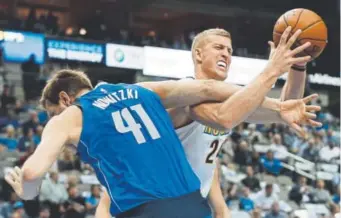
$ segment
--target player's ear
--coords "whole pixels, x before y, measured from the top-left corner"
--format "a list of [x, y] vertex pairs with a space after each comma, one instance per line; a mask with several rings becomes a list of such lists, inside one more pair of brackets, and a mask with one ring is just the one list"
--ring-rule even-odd
[[195, 59], [198, 64], [199, 61], [199, 64], [202, 60], [202, 53], [200, 48], [196, 48], [195, 51]]
[[63, 105], [70, 106], [71, 104], [71, 100], [69, 96], [66, 92], [62, 91], [59, 93], [59, 102], [63, 104]]

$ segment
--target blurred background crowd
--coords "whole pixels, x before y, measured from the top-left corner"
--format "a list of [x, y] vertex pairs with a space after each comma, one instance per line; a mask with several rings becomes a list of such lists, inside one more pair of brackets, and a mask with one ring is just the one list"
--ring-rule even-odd
[[[340, 44], [339, 1], [335, 0], [321, 2], [304, 0], [278, 2], [274, 1], [226, 0], [199, 1], [185, 0], [145, 0], [141, 1], [125, 0], [56, 0], [52, 1], [34, 0], [0, 0], [0, 21], [1, 34], [0, 61], [0, 218], [28, 218], [89, 217], [93, 216], [101, 194], [101, 188], [91, 168], [80, 161], [74, 150], [66, 149], [43, 182], [40, 194], [34, 201], [21, 201], [3, 179], [6, 169], [15, 165], [22, 165], [39, 143], [44, 126], [48, 119], [47, 114], [38, 106], [39, 95], [47, 80], [55, 70], [66, 67], [78, 68], [86, 71], [94, 84], [101, 80], [115, 83], [120, 82], [131, 83], [149, 80], [161, 80], [166, 79], [161, 75], [157, 77], [143, 75], [141, 69], [116, 68], [104, 66], [103, 61], [96, 63], [65, 58], [51, 58], [45, 51], [42, 60], [33, 52], [23, 59], [11, 61], [8, 57], [10, 47], [6, 47], [6, 31], [23, 31], [43, 34], [47, 37], [79, 42], [112, 43], [120, 45], [163, 47], [181, 50], [190, 50], [192, 40], [197, 33], [207, 28], [221, 27], [231, 32], [235, 56], [266, 59], [268, 54], [267, 40], [271, 40], [273, 26], [277, 18], [287, 10], [300, 7], [311, 9], [322, 15], [329, 29], [329, 41], [326, 49], [320, 58], [311, 62], [308, 67], [308, 74], [318, 73], [340, 78]], [[307, 128], [305, 138], [300, 138], [287, 126], [276, 124], [268, 125], [242, 124], [235, 128], [227, 138], [219, 155], [221, 185], [226, 203], [232, 211], [232, 217], [244, 218], [285, 218], [290, 217], [329, 218], [340, 212], [340, 87], [326, 84], [313, 83], [307, 80], [305, 95], [315, 92], [320, 93], [320, 99], [315, 103], [323, 106], [316, 119], [324, 123], [321, 128]], [[278, 97], [283, 81], [279, 82], [269, 95]]]

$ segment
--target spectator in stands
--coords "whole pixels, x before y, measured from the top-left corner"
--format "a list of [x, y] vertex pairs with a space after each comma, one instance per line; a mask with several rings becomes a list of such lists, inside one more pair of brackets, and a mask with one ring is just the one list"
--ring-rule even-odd
[[21, 166], [22, 166], [29, 157], [33, 154], [36, 147], [34, 144], [30, 144], [29, 146], [25, 148], [26, 150], [25, 149], [25, 154], [19, 158], [19, 159], [16, 164], [16, 165]]
[[11, 218], [23, 218], [19, 212], [16, 211], [12, 213], [10, 217]]
[[9, 201], [4, 203], [2, 207], [1, 214], [4, 218], [10, 218], [12, 213], [17, 209], [24, 205], [23, 204], [18, 198], [18, 197], [15, 192], [11, 192]]
[[232, 184], [231, 182], [231, 185], [227, 188], [226, 193], [227, 191], [225, 200], [228, 206], [230, 205], [232, 201], [237, 200], [238, 200], [237, 191], [238, 188], [236, 184]]
[[14, 105], [16, 100], [14, 96], [11, 95], [10, 91], [10, 87], [8, 85], [4, 85], [3, 91], [0, 98], [0, 115], [4, 116], [8, 115], [8, 110], [11, 105]]
[[38, 145], [37, 142], [34, 137], [34, 133], [32, 128], [27, 128], [29, 129], [24, 129], [24, 134], [20, 139], [18, 143], [17, 149], [21, 152], [25, 152], [27, 151], [29, 147], [34, 147], [34, 148]]
[[267, 218], [288, 218], [288, 216], [284, 213], [280, 211], [279, 203], [277, 201], [272, 204], [271, 211], [264, 217]]
[[314, 138], [310, 138], [308, 142], [308, 147], [307, 147], [303, 150], [302, 155], [303, 158], [313, 162], [316, 162], [318, 158], [318, 148], [317, 150], [315, 140]]
[[260, 142], [264, 142], [263, 136], [262, 135], [256, 128], [256, 124], [249, 124], [248, 127], [249, 132], [248, 135], [248, 139], [250, 144], [253, 145]]
[[274, 157], [277, 159], [281, 160], [285, 160], [287, 158], [287, 154], [286, 154], [288, 150], [287, 149], [283, 144], [282, 142], [282, 138], [280, 134], [275, 134], [273, 137], [273, 142], [270, 147], [274, 152]]
[[50, 218], [50, 210], [48, 206], [42, 206], [40, 209], [38, 218]]
[[58, 17], [54, 15], [52, 11], [49, 11], [48, 15], [47, 16], [46, 21], [47, 31], [51, 34], [57, 34], [59, 30], [58, 23]]
[[263, 210], [270, 210], [272, 205], [277, 201], [279, 200], [278, 196], [273, 192], [273, 185], [271, 184], [267, 184], [264, 191], [263, 190], [256, 194], [255, 199], [253, 199], [256, 205], [256, 207], [258, 207]]
[[40, 143], [43, 130], [44, 127], [42, 125], [38, 125], [36, 129], [35, 133], [33, 137], [33, 142], [34, 140], [35, 145], [39, 145], [39, 143]]
[[235, 163], [240, 165], [243, 166], [251, 165], [252, 163], [252, 157], [251, 152], [250, 152], [248, 147], [249, 147], [248, 143], [244, 140], [242, 140], [237, 147], [234, 152], [235, 153], [234, 160]]
[[21, 115], [19, 114], [25, 112], [26, 110], [24, 106], [22, 101], [20, 100], [16, 100], [14, 108], [14, 111], [17, 116]]
[[253, 210], [252, 214], [252, 218], [261, 218], [262, 216], [262, 211], [258, 208], [257, 208]]
[[335, 204], [340, 204], [340, 190], [341, 188], [339, 187], [336, 188], [336, 193], [334, 194], [332, 199]]
[[323, 180], [317, 180], [316, 187], [315, 191], [314, 189], [311, 195], [312, 197], [312, 202], [315, 203], [321, 203], [326, 204], [331, 202], [332, 200], [330, 194], [325, 188], [325, 184]]
[[34, 8], [33, 7], [30, 11], [28, 16], [25, 22], [25, 26], [26, 30], [31, 31], [35, 30], [34, 29], [34, 26], [37, 22], [36, 13], [36, 9]]
[[65, 218], [84, 218], [86, 210], [85, 209], [85, 199], [79, 195], [79, 191], [77, 187], [78, 186], [70, 186], [67, 191], [68, 191], [69, 198], [68, 199], [64, 205], [66, 211], [64, 215]]
[[101, 190], [99, 185], [92, 185], [91, 188], [91, 197], [90, 195], [87, 199], [86, 197], [85, 203], [86, 209], [89, 214], [95, 214], [96, 208], [99, 202], [100, 198]]
[[239, 200], [239, 207], [240, 209], [245, 211], [248, 212], [252, 211], [254, 208], [254, 202], [250, 199], [249, 194], [250, 196], [250, 189], [246, 187], [244, 187], [243, 190], [243, 195]]
[[38, 113], [36, 111], [32, 110], [29, 113], [30, 117], [28, 121], [26, 121], [23, 125], [23, 132], [28, 131], [28, 129], [32, 128], [34, 132], [36, 132], [36, 128], [40, 125], [39, 116], [38, 118]]
[[79, 159], [76, 155], [73, 154], [73, 150], [69, 149], [71, 148], [66, 148], [63, 153], [62, 157], [59, 161], [58, 159], [58, 168], [60, 172], [74, 170], [81, 171], [81, 163]]
[[316, 148], [320, 150], [321, 149], [325, 146], [325, 143], [323, 141], [323, 136], [324, 132], [325, 131], [321, 130], [320, 131], [316, 133], [314, 137], [316, 145]]
[[309, 202], [310, 200], [310, 199], [309, 195], [311, 191], [307, 184], [307, 182], [306, 178], [302, 176], [302, 177], [299, 178], [298, 184], [295, 185], [291, 190], [289, 194], [289, 199], [295, 201], [299, 206], [303, 200], [304, 203], [305, 202]]
[[246, 169], [247, 177], [242, 180], [243, 185], [247, 187], [253, 192], [257, 192], [261, 189], [259, 180], [254, 176], [254, 174], [252, 166], [248, 166]]
[[[294, 153], [295, 153], [300, 156], [302, 156], [304, 149], [308, 147], [308, 140], [310, 137], [308, 133], [307, 134], [306, 133], [304, 137], [299, 137], [295, 136], [294, 141], [291, 147]], [[308, 130], [306, 131], [308, 132]]]
[[57, 172], [51, 172], [49, 176], [49, 178], [45, 179], [42, 183], [39, 197], [41, 202], [50, 207], [51, 211], [51, 217], [56, 218], [60, 216], [60, 208], [63, 203], [68, 199], [68, 196], [65, 188], [63, 184], [62, 184], [58, 181], [59, 177]]
[[282, 168], [282, 165], [279, 159], [274, 158], [274, 154], [272, 150], [268, 150], [265, 157], [262, 157], [261, 160], [262, 167], [265, 172], [269, 174], [275, 175], [275, 176], [279, 175]]
[[16, 202], [13, 207], [13, 213], [17, 213], [19, 214], [21, 218], [28, 218], [28, 217], [25, 211], [23, 202], [19, 201], [20, 202]]
[[336, 146], [335, 147], [335, 142], [332, 140], [331, 139], [328, 143], [328, 146], [325, 146], [320, 150], [319, 155], [321, 161], [327, 162], [331, 162], [331, 160], [336, 158], [340, 157], [340, 148]]
[[331, 207], [331, 212], [334, 217], [337, 218], [336, 214], [340, 214], [340, 205], [338, 204], [332, 204]]
[[38, 64], [36, 62], [36, 58], [34, 54], [32, 54], [29, 59], [29, 60], [23, 63], [21, 67], [23, 73], [22, 75], [23, 87], [25, 96], [25, 100], [32, 100], [35, 96], [36, 95], [34, 87], [37, 87], [37, 80], [39, 76], [40, 68]]
[[15, 129], [13, 125], [8, 125], [6, 128], [6, 133], [4, 137], [0, 137], [0, 144], [6, 147], [10, 150], [15, 150], [17, 148], [18, 142], [18, 141], [15, 135]]

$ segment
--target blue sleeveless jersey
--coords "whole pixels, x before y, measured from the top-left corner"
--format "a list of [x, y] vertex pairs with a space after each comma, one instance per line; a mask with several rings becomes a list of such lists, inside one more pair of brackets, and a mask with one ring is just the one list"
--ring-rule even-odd
[[170, 118], [157, 95], [153, 92], [137, 85], [119, 84], [100, 84], [93, 90], [77, 99], [77, 104], [82, 109], [83, 117], [83, 126], [78, 149], [81, 159], [93, 167], [101, 184], [105, 186], [111, 199], [111, 214], [115, 215], [152, 200], [176, 197], [196, 191], [200, 189], [200, 184], [199, 180], [192, 170], [185, 155], [182, 145], [175, 132]]

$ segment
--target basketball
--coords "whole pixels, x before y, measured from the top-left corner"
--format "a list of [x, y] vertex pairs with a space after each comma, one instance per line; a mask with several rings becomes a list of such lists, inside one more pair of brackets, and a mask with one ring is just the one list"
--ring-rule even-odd
[[327, 28], [324, 22], [320, 16], [314, 12], [306, 9], [299, 8], [288, 11], [281, 16], [277, 21], [274, 27], [273, 34], [273, 40], [276, 46], [278, 45], [281, 36], [285, 29], [289, 26], [293, 27], [292, 28], [290, 36], [299, 29], [303, 30], [302, 31], [294, 45], [294, 48], [304, 44], [306, 42], [311, 42], [311, 46], [300, 53], [296, 56], [303, 56], [310, 55], [313, 59], [318, 57], [323, 51], [327, 43]]

